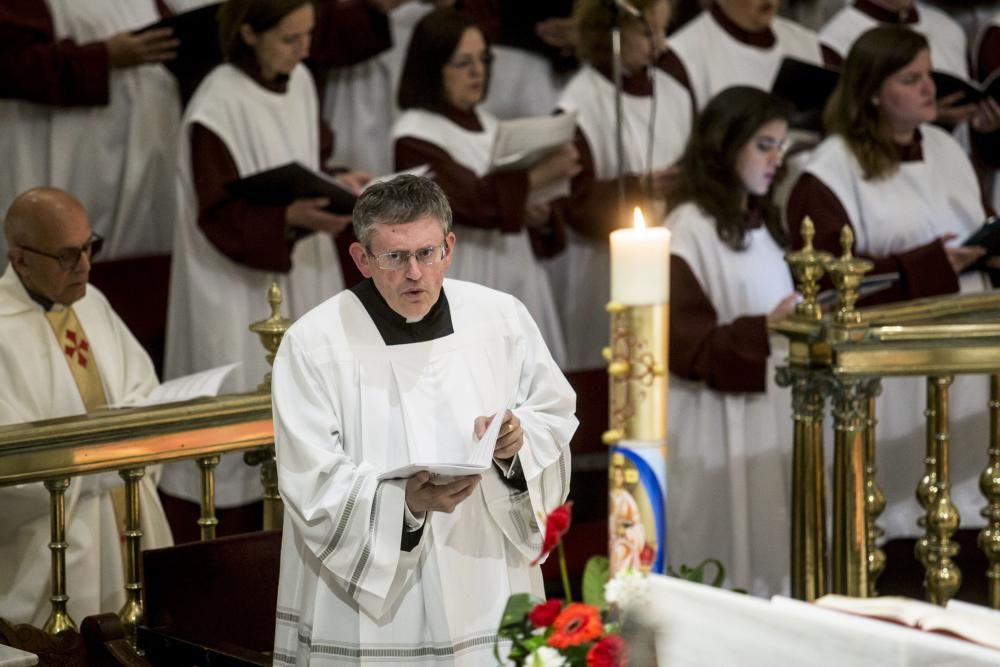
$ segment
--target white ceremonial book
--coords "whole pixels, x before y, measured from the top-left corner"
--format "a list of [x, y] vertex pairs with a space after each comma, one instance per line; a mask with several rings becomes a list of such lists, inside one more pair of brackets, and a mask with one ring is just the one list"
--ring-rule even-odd
[[949, 602], [945, 608], [929, 603], [910, 598], [891, 596], [868, 598], [857, 598], [829, 594], [816, 599], [815, 604], [824, 608], [898, 623], [926, 631], [949, 635], [1000, 650], [1000, 612], [985, 608], [977, 608], [973, 605]]
[[[491, 155], [490, 172], [495, 173], [530, 169], [556, 148], [573, 141], [576, 129], [577, 112], [573, 111], [556, 115], [531, 117], [499, 121]], [[554, 199], [570, 195], [570, 183], [568, 177], [529, 192], [528, 204], [546, 203]]]
[[217, 396], [226, 378], [239, 366], [241, 362], [237, 362], [163, 382], [158, 386], [143, 399], [116, 406], [114, 407], [143, 407], [190, 400], [197, 398]]
[[506, 410], [500, 410], [494, 416], [489, 426], [481, 438], [477, 440], [473, 433], [471, 446], [465, 447], [446, 447], [440, 453], [440, 460], [435, 462], [428, 461], [412, 463], [380, 474], [377, 479], [381, 480], [409, 478], [421, 471], [430, 471], [432, 483], [443, 484], [457, 477], [483, 473], [491, 468], [495, 447]]

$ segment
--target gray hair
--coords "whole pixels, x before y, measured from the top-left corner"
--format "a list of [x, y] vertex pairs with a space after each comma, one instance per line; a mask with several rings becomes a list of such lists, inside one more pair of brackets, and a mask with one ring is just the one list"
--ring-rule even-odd
[[429, 178], [405, 174], [388, 181], [377, 183], [367, 188], [357, 200], [352, 213], [353, 231], [360, 244], [369, 249], [376, 223], [394, 225], [408, 223], [424, 217], [434, 218], [439, 222], [446, 237], [452, 229], [452, 211], [446, 196], [440, 187]]

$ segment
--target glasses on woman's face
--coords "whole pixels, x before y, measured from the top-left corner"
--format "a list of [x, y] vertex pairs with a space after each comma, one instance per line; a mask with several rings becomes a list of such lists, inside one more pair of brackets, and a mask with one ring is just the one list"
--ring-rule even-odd
[[465, 71], [471, 70], [477, 62], [485, 68], [489, 67], [493, 61], [494, 57], [491, 52], [487, 51], [478, 56], [466, 55], [460, 56], [448, 62], [447, 65], [453, 68]]
[[104, 239], [99, 234], [92, 234], [85, 244], [79, 247], [71, 247], [62, 249], [56, 253], [50, 253], [43, 251], [24, 245], [17, 245], [23, 250], [45, 257], [52, 259], [57, 261], [61, 269], [65, 271], [71, 271], [77, 268], [81, 258], [85, 252], [91, 258], [98, 254], [103, 244]]
[[372, 255], [369, 250], [369, 255], [374, 257], [376, 265], [381, 269], [391, 271], [404, 269], [409, 265], [411, 257], [416, 259], [420, 264], [430, 266], [441, 262], [447, 254], [447, 243], [439, 245], [429, 246], [412, 251], [392, 251], [376, 255]]

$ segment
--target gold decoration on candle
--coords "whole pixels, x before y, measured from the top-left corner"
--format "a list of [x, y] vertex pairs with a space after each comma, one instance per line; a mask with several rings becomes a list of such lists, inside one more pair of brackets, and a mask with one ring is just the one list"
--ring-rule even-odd
[[807, 215], [803, 220], [801, 226], [801, 232], [803, 239], [803, 246], [800, 250], [786, 253], [785, 260], [790, 266], [795, 277], [798, 291], [803, 296], [803, 300], [796, 305], [795, 313], [800, 316], [817, 320], [822, 317], [821, 309], [816, 300], [819, 289], [819, 283], [825, 272], [824, 265], [832, 259], [832, 255], [824, 251], [817, 251], [813, 248], [814, 224]]

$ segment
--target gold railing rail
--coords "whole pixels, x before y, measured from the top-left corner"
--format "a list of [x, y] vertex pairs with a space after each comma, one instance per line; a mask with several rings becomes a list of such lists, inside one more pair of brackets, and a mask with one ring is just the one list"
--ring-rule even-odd
[[[852, 256], [853, 239], [848, 227], [842, 235], [843, 254], [838, 257], [812, 249], [812, 226], [808, 218], [803, 222], [804, 248], [785, 256], [806, 299], [775, 329], [790, 341], [787, 364], [778, 368], [778, 383], [791, 388], [794, 420], [791, 557], [793, 596], [810, 600], [827, 592], [861, 596], [875, 595], [875, 581], [885, 564], [885, 556], [876, 543], [882, 532], [875, 523], [886, 502], [877, 481], [874, 397], [879, 393], [881, 378], [891, 376], [927, 376], [926, 440], [914, 447], [914, 456], [923, 456], [925, 475], [914, 482], [918, 500], [926, 512], [921, 524], [926, 532], [914, 551], [925, 569], [925, 585], [929, 599], [943, 605], [958, 589], [962, 576], [952, 560], [958, 547], [951, 539], [960, 521], [950, 495], [949, 386], [957, 374], [990, 374], [990, 398], [982, 397], [990, 419], [990, 439], [983, 443], [983, 470], [980, 479], [987, 525], [979, 534], [979, 545], [988, 558], [988, 599], [992, 607], [1000, 609], [1000, 292], [923, 299], [867, 309], [856, 309], [857, 290], [872, 263]], [[826, 497], [824, 488], [823, 423], [826, 400], [831, 397], [834, 428], [834, 460], [831, 523], [833, 533], [828, 554], [826, 538]], [[838, 307], [824, 315], [815, 299], [822, 275], [829, 275], [838, 292]]]

